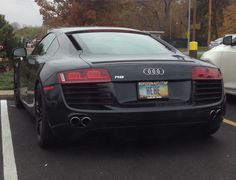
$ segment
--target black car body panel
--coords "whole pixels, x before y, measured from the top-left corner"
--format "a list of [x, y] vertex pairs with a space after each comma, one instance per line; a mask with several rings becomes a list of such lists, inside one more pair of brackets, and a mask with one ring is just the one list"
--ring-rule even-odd
[[[53, 86], [53, 90], [44, 92], [44, 96], [46, 107], [46, 112], [49, 118], [49, 123], [55, 135], [65, 138], [76, 137], [81, 135], [91, 130], [113, 128], [144, 127], [186, 125], [190, 126], [197, 125], [211, 126], [213, 128], [219, 126], [222, 120], [225, 109], [225, 98], [222, 80], [192, 80], [192, 68], [199, 67], [217, 68], [215, 66], [189, 57], [184, 55], [177, 50], [169, 50], [169, 54], [124, 55], [92, 54], [85, 51], [82, 45], [70, 36], [74, 33], [92, 33], [97, 31], [106, 32], [121, 31], [125, 33], [138, 33], [148, 35], [147, 33], [136, 30], [121, 28], [95, 27], [93, 28], [68, 28], [55, 30], [51, 32], [55, 36], [45, 53], [46, 54], [33, 54], [18, 63], [20, 84], [20, 98], [24, 105], [34, 114], [35, 108], [35, 89], [38, 82], [44, 87]], [[58, 73], [89, 68], [100, 69], [106, 69], [108, 72], [112, 81], [104, 83], [77, 83], [61, 84], [58, 80]], [[156, 99], [140, 99], [139, 95], [138, 84], [144, 82], [168, 82], [168, 98]], [[163, 70], [163, 74], [144, 74], [145, 68]], [[80, 119], [87, 118], [84, 124], [71, 122], [72, 117], [76, 117]], [[219, 118], [214, 118], [211, 113], [220, 110]], [[44, 40], [41, 41], [36, 49], [40, 47]]]

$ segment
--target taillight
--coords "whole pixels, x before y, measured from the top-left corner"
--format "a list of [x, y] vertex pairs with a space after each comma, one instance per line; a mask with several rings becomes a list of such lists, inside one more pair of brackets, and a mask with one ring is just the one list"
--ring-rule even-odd
[[109, 74], [107, 70], [103, 69], [83, 69], [81, 70], [74, 70], [58, 73], [58, 79], [59, 83], [64, 83], [62, 84], [71, 83], [94, 83], [107, 82], [111, 82], [111, 79]]
[[195, 67], [194, 69], [193, 67], [192, 74], [192, 79], [195, 80], [213, 79], [222, 79], [222, 76], [220, 70], [216, 68], [200, 67]]

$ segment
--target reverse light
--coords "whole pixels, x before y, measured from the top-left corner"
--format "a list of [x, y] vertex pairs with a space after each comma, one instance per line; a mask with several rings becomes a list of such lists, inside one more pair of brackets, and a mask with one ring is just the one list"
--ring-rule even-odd
[[192, 79], [195, 80], [201, 80], [214, 79], [218, 80], [216, 79], [222, 79], [222, 76], [220, 70], [216, 68], [199, 67], [198, 67], [194, 67], [196, 68], [193, 68], [192, 73]]
[[107, 82], [111, 82], [111, 79], [109, 74], [107, 70], [103, 69], [84, 69], [80, 70], [75, 70], [58, 73], [58, 79], [59, 83], [65, 84], [70, 83], [94, 83]]

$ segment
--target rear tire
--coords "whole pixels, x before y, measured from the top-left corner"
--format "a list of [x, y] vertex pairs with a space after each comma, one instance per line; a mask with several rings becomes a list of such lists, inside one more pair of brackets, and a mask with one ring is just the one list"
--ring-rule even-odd
[[18, 92], [14, 92], [15, 100], [15, 106], [19, 109], [25, 108], [24, 107], [19, 96], [19, 91], [17, 88], [16, 90], [13, 91], [18, 91]]
[[48, 116], [47, 116], [45, 103], [42, 92], [42, 89], [41, 85], [38, 84], [36, 89], [35, 98], [35, 108], [36, 126], [37, 134], [38, 144], [40, 147], [45, 149], [50, 147], [54, 145], [56, 141], [56, 139], [52, 133], [52, 131], [49, 125]]
[[20, 92], [18, 86], [19, 88], [19, 79], [16, 72], [14, 72], [14, 94], [15, 102], [15, 106], [20, 109], [24, 107], [22, 102], [20, 98]]

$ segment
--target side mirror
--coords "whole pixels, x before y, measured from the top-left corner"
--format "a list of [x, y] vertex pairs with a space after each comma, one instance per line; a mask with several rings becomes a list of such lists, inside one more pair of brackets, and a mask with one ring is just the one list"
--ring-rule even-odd
[[27, 52], [26, 48], [18, 48], [13, 50], [13, 55], [16, 57], [26, 57], [27, 56]]
[[227, 36], [223, 38], [223, 44], [226, 45], [232, 45], [233, 43], [233, 37], [231, 36]]
[[232, 41], [232, 45], [235, 46], [236, 46], [236, 37], [234, 37]]

